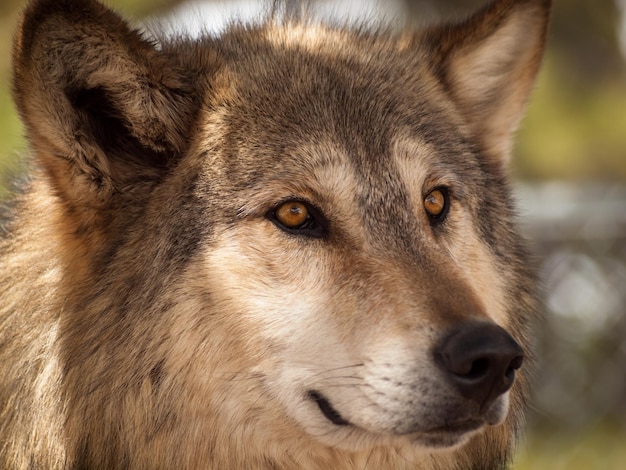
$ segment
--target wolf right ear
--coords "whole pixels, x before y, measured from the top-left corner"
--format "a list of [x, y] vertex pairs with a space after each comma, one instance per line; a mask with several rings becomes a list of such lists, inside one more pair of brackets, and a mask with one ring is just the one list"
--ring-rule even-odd
[[507, 162], [510, 155], [512, 136], [524, 113], [527, 100], [539, 67], [545, 43], [551, 0], [496, 0], [464, 22], [433, 28], [420, 35], [419, 40], [430, 49], [431, 64], [434, 72], [442, 82], [459, 108], [475, 138], [480, 142], [485, 155], [498, 165]]
[[14, 97], [38, 161], [48, 173], [58, 193], [77, 202], [79, 198], [93, 206], [97, 200], [105, 202], [109, 194], [130, 186], [135, 181], [155, 179], [187, 148], [189, 133], [198, 111], [201, 97], [196, 85], [174, 60], [129, 27], [118, 15], [94, 0], [34, 0], [26, 8], [15, 41], [13, 54], [14, 76]]

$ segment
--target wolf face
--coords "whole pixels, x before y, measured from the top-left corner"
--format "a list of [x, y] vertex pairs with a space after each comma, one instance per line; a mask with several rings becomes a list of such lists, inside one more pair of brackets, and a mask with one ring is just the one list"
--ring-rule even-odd
[[[16, 437], [0, 454], [3, 463], [41, 462], [49, 466], [263, 468], [356, 468], [368, 462], [381, 468], [493, 468], [506, 464], [523, 409], [526, 364], [530, 353], [529, 323], [537, 310], [533, 277], [522, 240], [516, 233], [506, 168], [512, 141], [540, 61], [548, 18], [549, 0], [498, 0], [464, 22], [394, 35], [271, 20], [257, 26], [235, 27], [214, 39], [163, 41], [156, 47], [127, 26], [116, 14], [92, 0], [37, 1], [28, 5], [14, 46], [15, 96], [40, 171], [24, 201], [13, 239], [4, 246], [6, 265], [25, 272], [53, 297], [46, 304], [23, 300], [30, 290], [3, 271], [0, 280], [14, 292], [1, 317], [17, 331], [37, 331], [36, 348], [0, 335], [0, 356], [45, 358], [30, 371], [8, 370], [0, 398], [14, 400], [24, 419], [7, 410], [0, 415], [0, 430]], [[38, 424], [34, 412], [45, 403], [50, 417]], [[11, 383], [31, 384], [11, 393]]]

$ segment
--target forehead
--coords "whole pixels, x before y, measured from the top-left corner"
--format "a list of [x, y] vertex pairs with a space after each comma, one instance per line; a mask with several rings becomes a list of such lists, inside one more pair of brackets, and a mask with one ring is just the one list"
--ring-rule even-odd
[[[292, 155], [307, 146], [313, 147], [320, 142], [329, 143], [332, 148], [340, 148], [357, 167], [383, 166], [401, 135], [419, 140], [442, 154], [442, 158], [458, 152], [464, 141], [453, 105], [421, 59], [418, 51], [408, 51], [402, 39], [379, 35], [371, 36], [320, 27], [289, 26], [280, 28], [272, 27], [228, 34], [220, 41], [221, 55], [226, 58], [221, 82], [229, 89], [225, 94], [216, 93], [218, 100], [211, 105], [220, 109], [221, 128], [226, 146], [242, 153], [254, 154], [255, 165], [262, 165], [266, 159], [273, 161]], [[321, 159], [320, 164], [329, 163], [322, 152], [310, 152], [309, 157]], [[229, 96], [220, 104], [219, 96]], [[231, 161], [245, 163], [240, 158]]]

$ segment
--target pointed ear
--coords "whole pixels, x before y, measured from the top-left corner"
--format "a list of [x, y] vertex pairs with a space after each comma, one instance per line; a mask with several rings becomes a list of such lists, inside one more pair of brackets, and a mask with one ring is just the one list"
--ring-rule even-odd
[[510, 158], [513, 135], [525, 111], [525, 106], [541, 61], [549, 18], [550, 0], [496, 0], [464, 22], [434, 28], [426, 32], [422, 39], [430, 48], [434, 58], [432, 66], [436, 74], [442, 81], [457, 104], [471, 131], [481, 144], [486, 155], [497, 163], [506, 163]]
[[48, 173], [56, 190], [74, 204], [84, 203], [93, 206], [107, 201], [111, 194], [130, 188], [134, 182], [158, 179], [186, 149], [189, 131], [197, 114], [201, 97], [197, 86], [170, 56], [158, 50], [113, 12], [94, 0], [33, 0], [25, 10], [15, 41], [13, 55], [14, 77], [14, 96], [37, 160]]

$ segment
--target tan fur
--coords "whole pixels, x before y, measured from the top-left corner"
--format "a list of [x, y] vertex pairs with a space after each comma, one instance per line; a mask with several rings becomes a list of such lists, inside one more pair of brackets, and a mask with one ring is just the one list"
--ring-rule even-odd
[[[520, 119], [543, 51], [549, 6], [548, 0], [498, 0], [464, 22], [398, 35], [269, 20], [257, 26], [233, 27], [218, 38], [164, 40], [156, 47], [96, 0], [32, 0], [26, 8], [14, 45], [14, 95], [32, 148], [33, 172], [0, 249], [0, 468], [77, 468], [468, 469], [503, 468], [508, 464], [522, 422], [532, 339], [530, 324], [536, 314], [535, 279], [522, 241], [516, 233], [506, 171], [512, 135]], [[511, 390], [499, 393], [483, 409], [462, 394], [436, 356], [457, 327], [498, 324], [524, 348], [526, 359]], [[311, 232], [285, 230], [273, 216], [276, 205], [289, 200], [305, 201], [319, 225]], [[422, 201], [437, 187], [449, 191], [449, 210], [441, 224], [428, 217]], [[456, 431], [453, 427], [472, 421], [474, 427]]]

